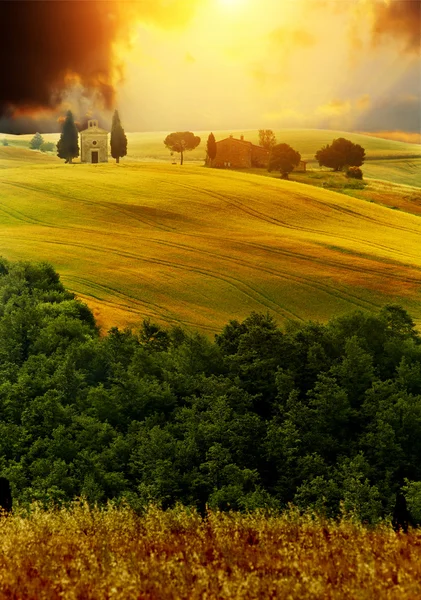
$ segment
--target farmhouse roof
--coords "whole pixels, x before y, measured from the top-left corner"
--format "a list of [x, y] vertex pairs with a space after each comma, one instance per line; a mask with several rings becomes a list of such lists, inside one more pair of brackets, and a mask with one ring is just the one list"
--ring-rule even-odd
[[263, 147], [246, 140], [237, 138], [235, 138], [232, 136], [223, 139], [218, 141], [217, 144], [221, 142], [229, 140], [237, 143], [255, 147], [259, 148], [263, 148]]

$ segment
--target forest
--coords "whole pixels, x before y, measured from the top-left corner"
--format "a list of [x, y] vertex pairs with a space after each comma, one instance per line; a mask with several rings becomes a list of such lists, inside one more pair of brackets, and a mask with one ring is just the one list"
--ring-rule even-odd
[[375, 313], [356, 311], [323, 324], [314, 322], [290, 322], [281, 329], [271, 315], [252, 313], [243, 321], [231, 320], [213, 340], [177, 326], [166, 328], [144, 319], [138, 330], [111, 329], [101, 333], [90, 309], [65, 288], [51, 264], [0, 261], [0, 475], [9, 479], [15, 504], [24, 506], [35, 500], [46, 506], [64, 505], [79, 496], [98, 506], [110, 501], [126, 503], [137, 511], [152, 504], [165, 509], [180, 504], [195, 508], [202, 514], [209, 509], [249, 511], [256, 508], [282, 510], [291, 504], [332, 518], [348, 512], [369, 525], [391, 516], [399, 489], [405, 493], [414, 523], [421, 522], [421, 339], [409, 314], [399, 305], [386, 305]]

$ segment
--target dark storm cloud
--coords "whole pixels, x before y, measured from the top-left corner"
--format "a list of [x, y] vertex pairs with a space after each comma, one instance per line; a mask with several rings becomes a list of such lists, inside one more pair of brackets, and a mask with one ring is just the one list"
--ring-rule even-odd
[[421, 48], [421, 0], [391, 0], [389, 3], [382, 0], [375, 0], [374, 4], [375, 10], [375, 16], [373, 28], [373, 40], [376, 43], [385, 38], [389, 38], [400, 39], [403, 43], [403, 49], [408, 52], [420, 52]]
[[0, 21], [1, 25], [0, 48], [0, 115], [15, 107], [33, 109], [56, 106], [60, 101], [68, 73], [77, 73], [85, 87], [100, 89], [105, 106], [110, 106], [113, 98], [113, 89], [111, 83], [111, 46], [120, 24], [114, 3], [79, 0], [64, 1], [52, 0], [29, 1], [3, 0], [0, 4]]
[[153, 23], [164, 28], [181, 26], [186, 23], [201, 0], [139, 0], [133, 1], [113, 0], [0, 0], [0, 131], [29, 132], [36, 128], [48, 131], [54, 127], [54, 117], [50, 120], [45, 117], [41, 124], [36, 112], [40, 109], [53, 109], [68, 100], [67, 93], [76, 74], [80, 90], [79, 94], [92, 99], [92, 107], [111, 109], [114, 102], [114, 82], [116, 70], [122, 67], [115, 64], [113, 53], [113, 42], [127, 39], [131, 27], [138, 21]]
[[421, 132], [421, 100], [420, 96], [414, 95], [408, 95], [395, 98], [389, 98], [375, 101], [370, 110], [363, 114], [357, 121], [355, 125], [355, 129], [368, 131], [385, 130], [398, 130], [417, 133]]

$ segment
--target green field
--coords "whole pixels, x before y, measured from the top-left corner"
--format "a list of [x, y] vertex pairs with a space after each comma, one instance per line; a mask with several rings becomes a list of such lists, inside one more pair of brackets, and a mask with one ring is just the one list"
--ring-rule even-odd
[[419, 158], [403, 158], [387, 160], [372, 160], [366, 162], [363, 167], [365, 177], [388, 181], [400, 184], [421, 187], [421, 157]]
[[210, 333], [217, 332], [231, 318], [243, 318], [253, 310], [269, 312], [280, 321], [310, 319], [324, 320], [356, 308], [375, 310], [386, 302], [398, 301], [408, 308], [416, 319], [421, 319], [421, 220], [416, 216], [312, 186], [244, 173], [214, 170], [197, 165], [177, 165], [135, 162], [112, 163], [100, 165], [65, 165], [56, 158], [27, 150], [0, 146], [0, 254], [9, 259], [50, 261], [61, 274], [65, 285], [89, 303], [104, 329], [114, 325], [134, 325], [146, 316], [165, 324], [180, 324]]

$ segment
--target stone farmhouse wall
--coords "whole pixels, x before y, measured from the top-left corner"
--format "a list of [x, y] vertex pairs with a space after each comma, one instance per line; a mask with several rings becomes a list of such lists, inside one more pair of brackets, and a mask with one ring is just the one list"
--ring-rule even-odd
[[267, 166], [269, 159], [269, 151], [263, 148], [243, 139], [239, 139], [231, 137], [216, 142], [217, 153], [215, 158], [212, 162], [212, 167], [223, 168], [249, 168], [255, 166]]

